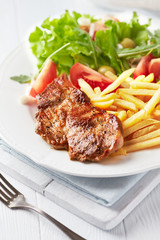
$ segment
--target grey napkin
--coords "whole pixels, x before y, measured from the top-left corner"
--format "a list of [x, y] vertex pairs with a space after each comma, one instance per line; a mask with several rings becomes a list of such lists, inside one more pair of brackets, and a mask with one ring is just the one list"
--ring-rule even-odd
[[146, 173], [143, 173], [135, 175], [122, 177], [112, 178], [94, 178], [78, 177], [60, 173], [55, 171], [50, 170], [35, 163], [30, 159], [24, 155], [16, 151], [7, 144], [1, 139], [0, 140], [0, 145], [3, 149], [11, 154], [20, 160], [25, 162], [30, 165], [39, 170], [45, 172], [46, 175], [49, 175], [58, 182], [68, 187], [82, 195], [83, 195], [88, 198], [95, 202], [107, 207], [111, 206], [115, 203], [135, 185]]

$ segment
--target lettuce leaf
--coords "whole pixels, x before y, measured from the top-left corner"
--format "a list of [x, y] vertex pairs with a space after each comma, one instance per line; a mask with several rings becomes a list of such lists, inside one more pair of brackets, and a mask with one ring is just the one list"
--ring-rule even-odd
[[[58, 74], [65, 72], [68, 74], [71, 67], [74, 63], [79, 62], [96, 70], [103, 65], [109, 65], [113, 67], [118, 75], [119, 74], [130, 66], [128, 60], [134, 58], [138, 59], [151, 52], [156, 56], [160, 56], [160, 30], [157, 30], [153, 35], [148, 29], [152, 20], [147, 23], [142, 25], [139, 22], [138, 14], [134, 11], [132, 18], [129, 23], [112, 20], [107, 20], [105, 24], [107, 28], [105, 31], [97, 30], [94, 42], [88, 33], [81, 29], [78, 23], [78, 19], [83, 16], [90, 19], [91, 23], [97, 21], [97, 19], [90, 15], [82, 15], [76, 12], [69, 13], [67, 10], [59, 19], [46, 18], [40, 27], [36, 27], [34, 31], [29, 35], [29, 40], [33, 54], [37, 57], [37, 65], [40, 72], [47, 58], [51, 58], [56, 63]], [[130, 38], [136, 43], [136, 47], [132, 49], [124, 49], [120, 48], [119, 43], [125, 38]]]
[[95, 42], [99, 48], [100, 48], [103, 53], [104, 56], [108, 58], [109, 61], [111, 66], [114, 68], [118, 75], [119, 74], [123, 71], [123, 66], [120, 59], [119, 59], [116, 51], [117, 45], [115, 39], [114, 40], [113, 30], [114, 29], [110, 28], [103, 31], [99, 31], [96, 33]]
[[[68, 73], [71, 67], [75, 62], [80, 61], [81, 57], [83, 58], [83, 63], [90, 66], [92, 68], [97, 69], [98, 67], [99, 54], [95, 47], [95, 44], [87, 32], [81, 29], [78, 23], [78, 18], [82, 16], [82, 15], [73, 11], [72, 16], [67, 10], [61, 17], [60, 19], [55, 19], [51, 20], [48, 18], [42, 23], [41, 28], [36, 27], [35, 31], [31, 33], [29, 39], [31, 46], [32, 51], [38, 60], [38, 68], [41, 68], [45, 60], [46, 60], [50, 55], [52, 59], [57, 65], [59, 73], [64, 71]], [[67, 47], [63, 48], [67, 43], [68, 45]], [[57, 51], [57, 49], [61, 49], [61, 51]], [[92, 16], [91, 18], [93, 22], [94, 21]], [[56, 52], [56, 54], [52, 53]]]
[[116, 39], [117, 43], [119, 43], [125, 38], [130, 38], [134, 41], [136, 45], [140, 45], [147, 42], [149, 39], [149, 35], [150, 33], [148, 29], [151, 23], [151, 19], [149, 19], [147, 24], [142, 25], [139, 23], [139, 19], [137, 13], [133, 11], [133, 15], [131, 21], [128, 23], [124, 22], [120, 22], [112, 20], [109, 20], [105, 22], [105, 25], [108, 27], [113, 29], [114, 38]]

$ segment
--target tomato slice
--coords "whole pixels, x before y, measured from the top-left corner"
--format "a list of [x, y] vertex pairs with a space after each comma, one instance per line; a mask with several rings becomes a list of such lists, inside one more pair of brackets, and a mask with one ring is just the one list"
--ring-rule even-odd
[[143, 57], [142, 57], [135, 70], [134, 75], [134, 79], [140, 75], [143, 75], [147, 76], [149, 74], [148, 69], [148, 65], [152, 58], [153, 58], [152, 54], [148, 54], [150, 55], [147, 55]]
[[96, 87], [100, 87], [101, 90], [103, 90], [114, 81], [106, 77], [94, 70], [82, 64], [78, 63], [77, 63], [73, 65], [70, 70], [70, 77], [71, 81], [75, 87], [80, 88], [78, 83], [78, 79], [81, 78], [85, 80], [93, 89]]
[[155, 81], [157, 79], [159, 79], [160, 75], [160, 58], [155, 58], [157, 59], [153, 59], [149, 62], [148, 69], [149, 74], [150, 73], [154, 73], [154, 77]]
[[55, 63], [50, 59], [48, 60], [47, 60], [42, 70], [34, 82], [31, 88], [29, 95], [33, 97], [36, 97], [36, 95], [42, 93], [47, 86], [47, 85], [53, 81], [56, 76], [57, 78], [57, 72]]

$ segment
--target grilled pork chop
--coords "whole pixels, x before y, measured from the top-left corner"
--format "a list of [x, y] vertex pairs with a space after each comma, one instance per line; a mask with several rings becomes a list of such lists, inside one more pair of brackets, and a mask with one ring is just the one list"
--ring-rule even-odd
[[95, 161], [100, 161], [104, 157], [109, 155], [122, 147], [123, 143], [122, 128], [120, 120], [116, 116], [109, 114], [105, 111], [92, 106], [88, 97], [80, 90], [73, 87], [65, 74], [63, 74], [49, 85], [39, 97], [38, 102], [38, 111], [36, 115], [36, 133], [42, 136], [44, 140], [56, 149], [68, 149], [69, 151], [70, 159], [75, 160], [84, 161], [88, 160]]

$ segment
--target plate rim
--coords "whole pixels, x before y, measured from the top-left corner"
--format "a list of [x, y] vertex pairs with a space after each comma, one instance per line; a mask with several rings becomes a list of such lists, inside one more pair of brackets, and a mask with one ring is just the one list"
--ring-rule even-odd
[[[116, 177], [120, 177], [132, 175], [140, 173], [154, 169], [159, 168], [160, 168], [160, 163], [152, 166], [148, 166], [145, 168], [137, 170], [137, 169], [130, 171], [120, 173], [110, 174], [107, 171], [105, 175], [103, 174], [100, 175], [94, 174], [89, 175], [85, 173], [86, 174], [79, 174], [76, 172], [71, 172], [66, 169], [65, 171], [64, 169], [60, 171], [60, 169], [54, 168], [45, 164], [41, 163], [41, 164], [39, 163], [35, 156], [30, 156], [29, 152], [23, 152], [23, 149], [21, 152], [19, 144], [15, 142], [10, 139], [8, 139], [3, 128], [1, 121], [0, 122], [0, 138], [6, 142], [9, 146], [19, 153], [22, 154], [30, 159], [38, 165], [50, 170], [55, 171], [66, 174], [75, 176], [91, 178], [101, 178]], [[10, 58], [12, 58], [14, 54], [16, 54], [18, 51], [23, 49], [26, 43], [27, 42], [22, 42], [14, 48], [2, 62], [0, 65], [0, 85], [3, 81], [2, 79], [3, 73], [3, 69], [5, 69], [6, 65]]]

